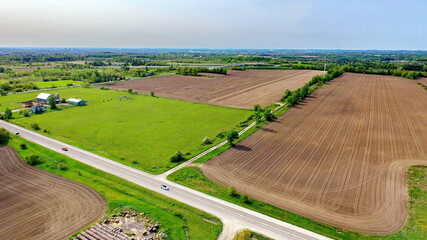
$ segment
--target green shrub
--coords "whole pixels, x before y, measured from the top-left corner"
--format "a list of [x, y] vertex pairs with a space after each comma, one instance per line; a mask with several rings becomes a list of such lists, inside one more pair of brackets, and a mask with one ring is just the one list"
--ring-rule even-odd
[[41, 164], [43, 162], [40, 156], [36, 154], [32, 154], [27, 156], [26, 155], [25, 160], [29, 165], [34, 166]]
[[291, 97], [292, 92], [290, 90], [286, 90], [284, 95], [282, 96], [281, 100], [282, 102], [286, 101], [286, 100], [290, 95]]
[[239, 195], [234, 187], [229, 187], [227, 190], [228, 195], [232, 197], [238, 197]]
[[208, 145], [213, 143], [213, 142], [209, 137], [205, 137], [202, 141], [202, 145]]
[[26, 148], [27, 150], [27, 145], [23, 143], [24, 144], [20, 144], [20, 148], [25, 150]]
[[237, 131], [232, 131], [228, 133], [227, 136], [227, 140], [229, 144], [233, 146], [234, 144], [234, 140], [238, 139], [239, 135]]
[[36, 130], [41, 130], [40, 126], [36, 123], [32, 123], [31, 126], [32, 129], [38, 131]]
[[25, 110], [21, 110], [20, 113], [21, 114], [25, 117], [29, 117], [30, 115], [30, 110], [28, 109], [23, 109]]
[[277, 118], [276, 117], [273, 113], [272, 113], [269, 111], [265, 113], [264, 116], [267, 121], [272, 121]]
[[0, 144], [4, 145], [4, 144], [8, 143], [8, 142], [10, 139], [10, 132], [8, 131], [4, 128], [0, 128]]
[[247, 204], [251, 204], [252, 202], [249, 197], [245, 194], [243, 194], [241, 199], [243, 203]]
[[58, 162], [54, 164], [54, 166], [56, 169], [64, 171], [68, 169], [68, 166], [63, 162]]
[[11, 110], [7, 108], [3, 114], [1, 115], [1, 119], [7, 121], [9, 121], [12, 117], [12, 112]]
[[170, 161], [171, 163], [180, 162], [184, 160], [184, 157], [181, 151], [176, 152], [174, 155], [173, 154], [170, 158]]
[[258, 112], [261, 111], [262, 111], [262, 109], [261, 105], [257, 104], [255, 105], [254, 106], [254, 111]]
[[226, 133], [223, 129], [221, 132], [216, 135], [216, 137], [221, 138], [219, 139], [223, 139], [226, 135]]

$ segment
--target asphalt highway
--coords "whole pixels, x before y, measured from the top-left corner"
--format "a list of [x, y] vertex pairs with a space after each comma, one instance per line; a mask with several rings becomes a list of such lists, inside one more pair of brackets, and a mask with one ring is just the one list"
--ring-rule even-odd
[[[200, 192], [169, 181], [159, 176], [150, 174], [116, 162], [106, 158], [50, 138], [37, 133], [4, 121], [0, 121], [0, 126], [5, 128], [14, 134], [19, 132], [19, 136], [37, 144], [70, 157], [76, 160], [139, 185], [143, 187], [194, 207], [211, 214], [221, 219], [224, 224], [224, 231], [230, 231], [233, 233], [238, 230], [246, 228], [274, 239], [330, 239], [323, 236], [304, 229], [256, 212]], [[163, 190], [159, 186], [163, 184], [166, 185], [171, 189], [169, 191]], [[229, 239], [230, 234], [224, 232], [220, 238]], [[61, 150], [62, 147], [66, 147], [68, 151]]]

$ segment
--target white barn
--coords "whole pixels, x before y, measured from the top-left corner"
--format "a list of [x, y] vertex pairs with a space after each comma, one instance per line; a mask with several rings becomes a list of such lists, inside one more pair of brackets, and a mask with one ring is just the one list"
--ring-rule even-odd
[[37, 97], [37, 102], [46, 104], [48, 103], [48, 99], [51, 97], [53, 97], [53, 95], [52, 94], [44, 93], [40, 93]]

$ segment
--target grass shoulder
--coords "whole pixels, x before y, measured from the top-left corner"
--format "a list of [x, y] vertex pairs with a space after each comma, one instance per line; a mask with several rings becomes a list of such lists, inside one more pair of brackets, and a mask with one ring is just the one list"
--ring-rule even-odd
[[235, 240], [274, 240], [270, 238], [269, 238], [257, 233], [253, 232], [252, 232], [248, 229], [244, 229], [236, 234], [236, 236], [232, 239]]
[[320, 234], [336, 239], [383, 239], [387, 240], [402, 239], [426, 239], [427, 235], [427, 201], [427, 167], [423, 166], [414, 166], [409, 168], [408, 173], [408, 185], [410, 200], [410, 216], [407, 225], [400, 231], [394, 234], [383, 236], [366, 235], [348, 231], [319, 222], [310, 219], [262, 202], [252, 199], [247, 198], [247, 196], [231, 191], [227, 188], [214, 182], [205, 176], [200, 168], [196, 167], [191, 167], [183, 168], [175, 172], [168, 176], [168, 180], [172, 181], [191, 188], [233, 203], [295, 225]]
[[179, 202], [143, 188], [137, 185], [79, 162], [60, 154], [18, 137], [14, 137], [9, 141], [8, 145], [16, 149], [22, 159], [28, 159], [27, 156], [36, 155], [40, 156], [41, 161], [36, 164], [37, 168], [50, 172], [55, 174], [81, 183], [93, 189], [102, 195], [108, 204], [107, 215], [117, 212], [118, 209], [130, 208], [141, 212], [148, 213], [149, 217], [159, 222], [167, 235], [169, 239], [186, 239], [189, 237], [192, 239], [216, 239], [222, 230], [222, 224], [219, 219], [201, 211]]

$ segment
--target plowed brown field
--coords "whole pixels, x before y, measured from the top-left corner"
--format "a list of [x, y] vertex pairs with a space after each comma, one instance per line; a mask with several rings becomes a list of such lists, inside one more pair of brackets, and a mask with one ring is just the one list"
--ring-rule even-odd
[[419, 78], [417, 81], [421, 83], [426, 86], [427, 86], [427, 78]]
[[242, 147], [230, 149], [202, 166], [204, 173], [210, 178], [226, 186], [235, 186], [237, 190], [254, 198], [319, 221], [354, 231], [373, 234], [388, 234], [400, 230], [407, 220], [408, 210], [407, 203], [406, 172], [409, 165], [427, 165], [427, 92], [421, 88], [412, 80], [394, 77], [345, 73], [342, 77], [337, 78], [317, 91], [303, 103], [288, 111], [275, 122], [269, 124], [241, 142]]
[[0, 239], [63, 239], [80, 230], [89, 224], [100, 218], [106, 208], [106, 204], [103, 198], [97, 193], [91, 189], [80, 184], [43, 171], [28, 165], [22, 161], [15, 151], [15, 150], [9, 147], [0, 147]]
[[227, 75], [211, 74], [212, 78], [205, 77], [183, 76], [168, 76], [123, 82], [112, 85], [104, 85], [110, 88], [123, 90], [132, 89], [140, 93], [148, 94], [152, 91], [158, 96], [202, 103], [232, 107], [250, 109], [256, 104], [266, 106], [278, 101], [287, 89], [291, 90], [295, 90], [302, 86], [314, 76], [322, 73], [321, 71], [309, 70], [248, 70], [244, 71], [229, 71]]

